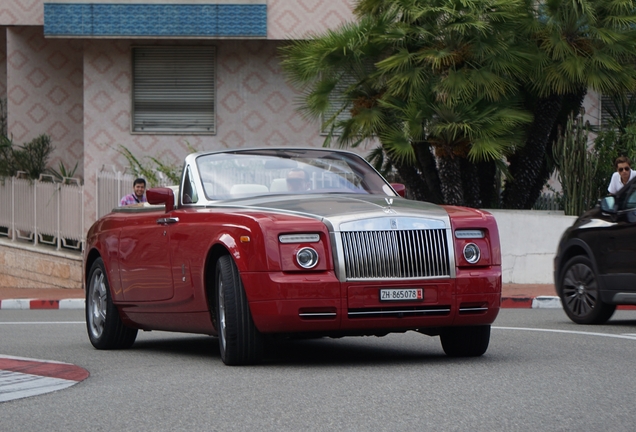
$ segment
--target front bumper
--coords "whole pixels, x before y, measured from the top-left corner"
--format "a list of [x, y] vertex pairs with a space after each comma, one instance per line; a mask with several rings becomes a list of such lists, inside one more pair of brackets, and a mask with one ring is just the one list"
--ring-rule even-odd
[[[501, 301], [501, 268], [497, 266], [467, 270], [458, 269], [456, 278], [417, 280], [366, 281], [341, 283], [332, 272], [311, 274], [267, 273], [241, 273], [255, 326], [263, 333], [377, 334], [437, 327], [491, 324], [498, 315]], [[423, 301], [380, 302], [379, 293], [380, 288], [424, 288]]]

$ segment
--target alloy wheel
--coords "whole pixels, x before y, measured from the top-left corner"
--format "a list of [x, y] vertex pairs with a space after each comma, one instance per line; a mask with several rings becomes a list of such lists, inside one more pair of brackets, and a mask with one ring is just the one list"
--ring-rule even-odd
[[578, 263], [568, 268], [563, 280], [563, 296], [566, 306], [574, 315], [583, 317], [591, 313], [597, 304], [599, 295], [597, 281], [593, 270], [588, 266], [582, 263]]
[[107, 306], [107, 288], [105, 282], [105, 277], [102, 271], [98, 269], [93, 274], [90, 285], [90, 289], [88, 299], [88, 304], [89, 314], [88, 314], [90, 329], [92, 334], [96, 339], [100, 338], [104, 330]]

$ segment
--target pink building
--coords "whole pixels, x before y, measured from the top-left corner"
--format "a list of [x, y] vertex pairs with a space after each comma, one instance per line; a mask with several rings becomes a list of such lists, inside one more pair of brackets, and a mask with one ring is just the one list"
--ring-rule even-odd
[[138, 157], [152, 156], [169, 163], [180, 163], [188, 152], [188, 144], [200, 150], [253, 146], [322, 145], [319, 123], [307, 121], [297, 112], [299, 91], [287, 82], [281, 71], [276, 49], [287, 39], [299, 38], [337, 26], [352, 19], [353, 0], [4, 0], [0, 4], [0, 97], [7, 100], [9, 133], [17, 143], [22, 144], [44, 133], [51, 136], [55, 149], [52, 160], [55, 167], [60, 160], [70, 169], [79, 161], [78, 175], [85, 179], [85, 225], [89, 226], [95, 218], [94, 188], [97, 171], [104, 166], [123, 170], [128, 163], [118, 150], [122, 144]]

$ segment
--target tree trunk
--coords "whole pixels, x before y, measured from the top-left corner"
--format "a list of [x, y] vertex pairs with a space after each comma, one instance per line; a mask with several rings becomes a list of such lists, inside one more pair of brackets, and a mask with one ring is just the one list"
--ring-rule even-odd
[[566, 126], [570, 114], [578, 114], [583, 103], [587, 90], [583, 88], [576, 93], [571, 93], [564, 96], [561, 109], [552, 128], [549, 139], [546, 145], [545, 156], [544, 160], [534, 185], [531, 187], [528, 199], [523, 208], [532, 208], [542, 192], [546, 184], [554, 170], [555, 165], [553, 160], [552, 151], [553, 146]]
[[464, 199], [462, 183], [460, 162], [459, 158], [447, 157], [439, 157], [439, 175], [441, 184], [441, 188], [445, 204], [454, 205], [464, 205]]
[[406, 187], [410, 198], [420, 201], [427, 201], [430, 195], [426, 184], [423, 180], [415, 166], [408, 164], [394, 162], [393, 164]]
[[530, 193], [536, 183], [545, 158], [546, 147], [552, 130], [562, 105], [563, 96], [553, 95], [546, 98], [542, 98], [538, 100], [534, 110], [534, 119], [527, 132], [526, 144], [516, 152], [510, 159], [509, 170], [513, 178], [506, 182], [503, 198], [503, 204], [505, 208], [518, 209], [529, 209]]
[[481, 207], [486, 208], [500, 208], [500, 185], [498, 184], [497, 169], [496, 165], [494, 161], [489, 161], [487, 162], [480, 162], [476, 164], [477, 172], [478, 172]]
[[416, 142], [413, 145], [417, 160], [421, 168], [421, 174], [427, 186], [428, 192], [428, 201], [437, 204], [441, 204], [443, 200], [441, 189], [440, 179], [435, 158], [431, 150], [430, 145], [426, 142]]
[[475, 208], [480, 208], [482, 204], [480, 196], [480, 186], [479, 175], [477, 165], [464, 158], [460, 159], [461, 178], [463, 187], [464, 205]]

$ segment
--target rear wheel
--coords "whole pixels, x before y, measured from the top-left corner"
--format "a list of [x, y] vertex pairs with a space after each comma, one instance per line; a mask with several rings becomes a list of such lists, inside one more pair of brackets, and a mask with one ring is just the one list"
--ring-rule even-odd
[[258, 363], [262, 359], [263, 351], [263, 336], [256, 328], [253, 322], [239, 272], [233, 260], [228, 254], [219, 259], [216, 270], [217, 313], [216, 319], [221, 358], [226, 365], [242, 365]]
[[491, 325], [485, 325], [483, 326], [449, 327], [443, 330], [440, 335], [441, 342], [444, 352], [451, 357], [475, 357], [483, 355], [487, 349], [489, 344]]
[[561, 273], [560, 290], [559, 294], [561, 299], [564, 310], [570, 319], [574, 322], [580, 324], [602, 324], [611, 318], [617, 306], [604, 303], [601, 299], [597, 278], [591, 261], [586, 256], [578, 256], [569, 260], [565, 265]]
[[85, 308], [88, 336], [93, 346], [98, 349], [124, 349], [132, 346], [136, 338], [138, 330], [124, 326], [117, 309], [112, 302], [108, 280], [102, 258], [98, 258], [92, 265], [89, 274], [86, 296], [86, 304]]

